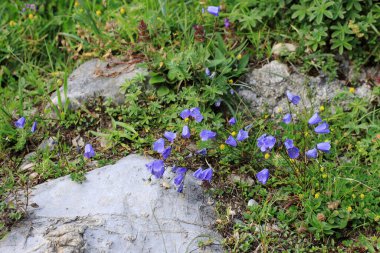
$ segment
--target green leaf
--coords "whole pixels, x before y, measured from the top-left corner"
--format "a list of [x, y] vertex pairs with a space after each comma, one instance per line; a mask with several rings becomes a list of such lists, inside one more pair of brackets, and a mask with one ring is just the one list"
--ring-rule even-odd
[[156, 75], [158, 76], [152, 76], [149, 81], [149, 84], [154, 85], [152, 84], [162, 83], [166, 81], [166, 79], [162, 76]]
[[165, 86], [161, 86], [157, 91], [157, 95], [160, 97], [162, 97], [168, 94], [169, 94], [170, 90], [169, 88]]

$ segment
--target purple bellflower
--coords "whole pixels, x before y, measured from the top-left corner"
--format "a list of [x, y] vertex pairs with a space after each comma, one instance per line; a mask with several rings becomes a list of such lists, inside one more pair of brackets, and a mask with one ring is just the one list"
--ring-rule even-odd
[[164, 162], [161, 160], [155, 160], [150, 163], [146, 164], [146, 166], [151, 174], [153, 175], [157, 178], [161, 178], [163, 175], [165, 171], [165, 169]]
[[37, 127], [37, 123], [35, 120], [32, 126], [31, 131], [33, 133], [36, 131]]
[[211, 14], [215, 16], [219, 16], [220, 6], [208, 6], [207, 11]]
[[233, 95], [234, 95], [235, 92], [234, 89], [231, 88], [230, 90], [230, 94]]
[[216, 133], [212, 131], [208, 130], [202, 130], [200, 134], [200, 137], [202, 141], [206, 141], [210, 139], [212, 139], [216, 137]]
[[183, 125], [182, 136], [184, 138], [190, 138], [190, 130], [188, 126], [186, 124], [184, 127]]
[[284, 144], [287, 150], [288, 149], [295, 147], [294, 146], [293, 140], [291, 139], [286, 139], [284, 143]]
[[17, 128], [24, 128], [26, 121], [25, 117], [21, 117], [21, 118], [17, 120], [14, 124], [16, 127]]
[[291, 114], [290, 113], [286, 114], [283, 118], [283, 122], [286, 124], [289, 124], [291, 122], [292, 118]]
[[328, 142], [321, 142], [323, 143], [318, 143], [317, 145], [317, 149], [323, 152], [328, 153], [329, 153], [329, 152], [331, 148], [331, 144]]
[[209, 68], [205, 68], [205, 73], [207, 77], [208, 75], [208, 78], [211, 74], [211, 70], [210, 72]]
[[183, 110], [180, 114], [180, 117], [184, 120], [190, 116], [190, 110], [188, 109]]
[[300, 102], [301, 98], [297, 95], [290, 93], [292, 92], [286, 91], [286, 94], [289, 101], [295, 105], [296, 105]]
[[231, 126], [232, 125], [236, 124], [236, 120], [233, 116], [228, 122]]
[[225, 18], [224, 21], [224, 26], [225, 28], [229, 28], [230, 26], [230, 22], [228, 18]]
[[325, 134], [330, 133], [329, 127], [328, 123], [324, 122], [321, 123], [321, 124], [316, 127], [314, 128], [316, 129], [314, 129], [316, 133], [321, 134]]
[[227, 140], [226, 139], [225, 143], [230, 146], [235, 147], [237, 146], [237, 142], [236, 141], [233, 137], [234, 136], [229, 136]]
[[287, 148], [287, 152], [289, 156], [291, 159], [295, 159], [299, 157], [300, 153], [298, 148], [296, 147], [292, 147], [288, 149]]
[[162, 151], [162, 156], [165, 161], [169, 156], [170, 156], [172, 148], [170, 145], [169, 147], [165, 148], [163, 152]]
[[164, 136], [166, 139], [172, 143], [173, 143], [176, 137], [176, 133], [168, 131], [165, 131]]
[[318, 153], [316, 148], [313, 148], [313, 149], [306, 151], [306, 155], [309, 159], [313, 158], [314, 159], [318, 157]]
[[95, 156], [95, 152], [91, 144], [86, 144], [85, 147], [84, 157], [88, 159], [89, 159]]
[[195, 108], [191, 108], [190, 111], [190, 116], [194, 118], [195, 121], [199, 123], [200, 122], [203, 120], [203, 117], [201, 113], [199, 108], [197, 107], [193, 107]]
[[267, 134], [264, 134], [258, 138], [257, 141], [257, 145], [260, 149], [263, 152], [270, 151], [274, 146], [276, 142], [276, 138], [272, 136], [267, 136]]
[[165, 140], [162, 138], [159, 139], [153, 143], [153, 150], [161, 154], [165, 151]]
[[239, 142], [241, 142], [248, 138], [249, 137], [248, 135], [248, 131], [246, 131], [242, 129], [240, 130], [239, 131], [236, 138]]
[[316, 113], [309, 119], [308, 124], [312, 125], [320, 123], [322, 120], [318, 113], [318, 112]]
[[208, 181], [210, 182], [212, 178], [213, 172], [212, 168], [207, 168], [209, 169], [202, 170], [202, 168], [199, 168], [198, 170], [193, 173], [193, 176], [198, 179], [201, 180]]
[[208, 149], [204, 148], [195, 152], [197, 153], [195, 154], [198, 154], [204, 156], [207, 154], [207, 150]]
[[220, 107], [222, 100], [220, 99], [218, 99], [215, 103], [214, 105], [217, 107]]
[[264, 169], [262, 170], [256, 174], [256, 176], [259, 182], [263, 184], [267, 184], [266, 183], [268, 179], [270, 174], [268, 169]]

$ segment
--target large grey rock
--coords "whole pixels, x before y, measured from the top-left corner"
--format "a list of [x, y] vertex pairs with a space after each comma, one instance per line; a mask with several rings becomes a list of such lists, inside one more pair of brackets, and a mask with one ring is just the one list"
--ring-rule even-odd
[[[47, 182], [37, 186], [33, 189], [29, 198], [29, 217], [15, 226], [12, 230], [0, 243], [0, 252], [132, 252], [222, 252], [220, 244], [220, 236], [211, 229], [215, 218], [214, 208], [210, 204], [198, 182], [189, 175], [186, 177], [184, 193], [179, 195], [173, 187], [168, 189], [162, 186], [161, 181], [155, 179], [149, 180], [150, 175], [145, 166], [149, 159], [136, 155], [131, 155], [122, 159], [113, 165], [107, 166], [91, 171], [86, 175], [87, 179], [83, 184], [74, 183], [68, 176]], [[198, 248], [198, 241], [208, 242], [213, 242], [203, 250]], [[166, 172], [163, 180], [169, 183], [173, 176], [171, 172]]]
[[[84, 63], [74, 70], [68, 79], [68, 86], [67, 97], [70, 101], [70, 106], [74, 109], [78, 107], [83, 102], [94, 96], [100, 96], [106, 98], [111, 98], [116, 103], [120, 103], [124, 102], [124, 96], [120, 91], [121, 85], [127, 80], [133, 79], [136, 75], [141, 74], [146, 75], [146, 70], [139, 68], [135, 68], [134, 64], [125, 63], [120, 61], [119, 62], [111, 61], [106, 62], [98, 59], [93, 59]], [[57, 105], [58, 103], [58, 98], [56, 93], [54, 93], [51, 98], [53, 103]], [[62, 104], [65, 100], [63, 86], [60, 89]]]
[[[301, 110], [303, 107], [316, 109], [322, 104], [331, 102], [338, 93], [348, 89], [339, 80], [328, 82], [326, 78], [320, 77], [312, 77], [300, 74], [295, 72], [291, 73], [286, 65], [277, 61], [272, 61], [261, 68], [253, 70], [246, 75], [246, 84], [239, 90], [239, 94], [248, 104], [254, 113], [264, 113], [267, 109], [270, 113], [279, 111], [282, 109], [287, 110], [288, 104], [286, 94], [287, 90], [300, 96], [303, 101], [293, 110]], [[369, 85], [362, 85], [356, 89], [355, 96], [371, 98], [371, 90]]]

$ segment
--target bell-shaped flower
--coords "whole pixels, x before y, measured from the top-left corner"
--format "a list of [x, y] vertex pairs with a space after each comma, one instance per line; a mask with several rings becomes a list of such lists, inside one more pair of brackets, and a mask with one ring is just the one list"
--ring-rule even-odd
[[197, 153], [195, 154], [198, 154], [204, 156], [207, 154], [207, 150], [208, 149], [204, 148], [195, 152]]
[[292, 147], [288, 149], [287, 148], [287, 152], [289, 156], [291, 159], [295, 159], [299, 157], [300, 153], [299, 149], [296, 147]]
[[190, 110], [188, 109], [183, 110], [180, 114], [180, 117], [185, 120], [186, 118], [190, 117]]
[[233, 137], [234, 136], [229, 136], [227, 140], [224, 142], [230, 146], [235, 147], [237, 146], [237, 142], [236, 141]]
[[313, 149], [306, 151], [306, 156], [310, 159], [314, 159], [318, 157], [318, 153], [316, 148], [313, 148]]
[[286, 148], [286, 149], [290, 149], [290, 148], [294, 147], [294, 143], [292, 139], [286, 139], [284, 143], [284, 144]]
[[150, 163], [146, 164], [146, 166], [151, 174], [153, 175], [157, 178], [161, 178], [163, 175], [165, 171], [165, 169], [164, 162], [161, 160], [155, 160]]
[[320, 123], [322, 120], [318, 113], [319, 112], [315, 113], [308, 121], [308, 124], [312, 125]]
[[165, 131], [164, 136], [167, 140], [173, 143], [176, 137], [176, 133], [168, 131]]
[[172, 147], [168, 146], [170, 147], [165, 148], [163, 152], [162, 151], [162, 156], [165, 161], [168, 157], [169, 157], [171, 153]]
[[202, 168], [199, 168], [198, 170], [193, 173], [193, 176], [198, 179], [201, 180], [207, 181], [211, 181], [213, 175], [213, 171], [212, 168], [207, 168], [209, 169], [202, 170]]
[[218, 99], [215, 103], [214, 105], [217, 107], [220, 107], [222, 100], [220, 99]]
[[37, 123], [35, 120], [32, 126], [31, 131], [33, 133], [36, 131], [37, 127]]
[[286, 91], [286, 94], [289, 101], [295, 105], [297, 105], [300, 101], [301, 100], [300, 96], [293, 94], [289, 91]]
[[183, 125], [182, 136], [184, 138], [190, 138], [190, 130], [188, 126], [186, 124], [184, 127]]
[[316, 133], [321, 134], [325, 134], [330, 133], [329, 127], [328, 123], [324, 122], [323, 122], [314, 129]]
[[209, 68], [205, 68], [205, 72], [206, 76], [210, 76], [211, 74], [211, 70], [210, 72]]
[[207, 11], [211, 14], [215, 16], [219, 16], [220, 6], [208, 6]]
[[318, 143], [317, 145], [317, 149], [323, 152], [328, 153], [329, 153], [330, 149], [331, 149], [331, 145], [330, 142], [321, 142], [323, 143]]
[[84, 157], [89, 159], [95, 156], [95, 152], [91, 144], [86, 144], [85, 147]]
[[14, 124], [16, 127], [17, 128], [24, 128], [26, 121], [25, 117], [21, 117], [21, 118], [17, 120]]
[[224, 21], [224, 26], [225, 28], [229, 28], [230, 26], [230, 22], [228, 18], [225, 18]]
[[235, 125], [236, 123], [236, 119], [233, 117], [227, 122], [231, 125]]
[[164, 152], [165, 148], [165, 140], [162, 138], [159, 139], [153, 143], [153, 150], [161, 154]]
[[260, 149], [263, 152], [270, 151], [274, 146], [276, 142], [276, 138], [272, 136], [267, 136], [267, 134], [264, 134], [258, 138], [257, 141], [257, 145]]
[[283, 122], [286, 124], [289, 124], [291, 122], [292, 118], [291, 114], [290, 113], [286, 114], [283, 118]]
[[194, 118], [195, 121], [199, 123], [200, 122], [203, 120], [203, 117], [201, 113], [199, 108], [197, 107], [193, 107], [195, 108], [191, 108], [190, 111], [190, 116]]
[[260, 183], [265, 184], [266, 184], [267, 181], [270, 175], [269, 171], [268, 169], [264, 169], [262, 170], [256, 174], [257, 179]]
[[248, 138], [249, 137], [248, 135], [248, 131], [246, 131], [242, 129], [240, 130], [239, 131], [236, 138], [239, 142], [241, 142]]
[[208, 130], [202, 130], [200, 134], [200, 137], [202, 141], [206, 141], [210, 139], [212, 139], [216, 137], [216, 133], [212, 131]]

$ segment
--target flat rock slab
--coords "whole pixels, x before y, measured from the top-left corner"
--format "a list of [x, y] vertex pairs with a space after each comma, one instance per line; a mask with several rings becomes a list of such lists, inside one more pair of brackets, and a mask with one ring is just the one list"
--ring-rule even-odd
[[[334, 98], [341, 92], [348, 89], [338, 80], [329, 82], [326, 77], [313, 77], [300, 74], [301, 73], [290, 72], [286, 64], [281, 63], [277, 61], [273, 61], [260, 68], [251, 70], [246, 76], [246, 85], [239, 90], [239, 95], [247, 102], [253, 113], [258, 114], [265, 112], [274, 113], [282, 110], [286, 111], [288, 107], [288, 103], [286, 95], [287, 90], [300, 96], [302, 100], [299, 106], [293, 107], [295, 111], [300, 111], [305, 107], [309, 109], [316, 110], [323, 104], [332, 102]], [[355, 89], [355, 96], [371, 99], [372, 95], [370, 86], [365, 84]]]
[[[162, 180], [172, 184], [173, 174], [167, 170], [163, 180], [150, 179], [150, 175], [145, 166], [151, 159], [136, 155], [131, 155], [119, 160], [116, 164], [103, 167], [89, 172], [86, 176], [87, 180], [80, 184], [72, 181], [68, 176], [56, 179], [37, 186], [32, 190], [29, 199], [29, 204], [37, 208], [28, 207], [29, 217], [15, 226], [9, 234], [0, 241], [0, 252], [62, 252], [66, 253], [85, 252], [170, 252], [222, 252], [220, 241], [221, 237], [211, 229], [215, 219], [214, 208], [198, 182], [190, 175], [186, 176], [184, 192], [180, 194], [172, 187], [168, 189], [162, 187]], [[207, 247], [199, 248], [199, 241], [208, 242]]]
[[[81, 104], [92, 97], [99, 96], [112, 99], [115, 103], [119, 104], [123, 102], [125, 97], [120, 91], [120, 87], [126, 81], [134, 78], [136, 75], [141, 74], [146, 75], [146, 70], [139, 68], [135, 68], [135, 65], [128, 62], [116, 61], [102, 61], [98, 59], [93, 59], [84, 63], [74, 70], [68, 79], [67, 92], [67, 98], [69, 99], [71, 108], [74, 109], [78, 108]], [[57, 105], [58, 103], [58, 98], [56, 93], [54, 93], [51, 98], [53, 103]], [[62, 103], [65, 103], [64, 90], [62, 86], [60, 89]]]

